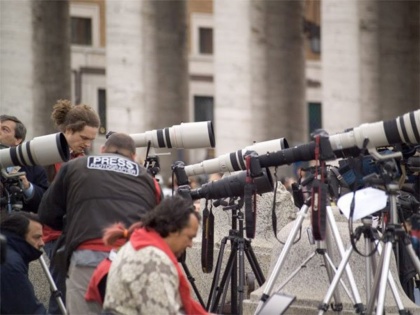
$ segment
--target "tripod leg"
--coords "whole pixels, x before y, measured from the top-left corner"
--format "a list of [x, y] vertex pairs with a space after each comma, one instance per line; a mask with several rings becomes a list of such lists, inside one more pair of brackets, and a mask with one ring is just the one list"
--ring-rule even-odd
[[[338, 289], [333, 291], [334, 301], [334, 305], [333, 309], [336, 311], [340, 311], [342, 308], [342, 304], [340, 295], [340, 291]], [[329, 283], [332, 283], [333, 278], [333, 274], [332, 269], [326, 257], [326, 253], [325, 253], [321, 256], [323, 256], [323, 260], [324, 264], [327, 274]]]
[[265, 282], [265, 278], [261, 269], [259, 265], [256, 257], [251, 245], [250, 241], [246, 240], [245, 241], [245, 253], [247, 257], [249, 263], [257, 280], [257, 281], [260, 286]]
[[385, 251], [383, 253], [379, 243], [378, 248], [378, 252], [381, 253], [381, 258], [377, 270], [375, 274], [374, 289], [371, 296], [369, 301], [367, 314], [371, 314], [373, 312], [375, 297], [379, 290], [377, 301], [376, 315], [382, 315], [385, 307], [385, 302], [386, 286], [387, 282], [389, 285], [400, 314], [405, 314], [406, 312], [393, 277], [389, 270], [391, 256], [392, 254], [392, 242], [387, 242], [385, 245]]
[[[218, 313], [220, 310], [217, 309], [222, 293], [226, 293], [228, 287], [226, 284], [232, 273], [233, 265], [236, 260], [236, 248], [232, 247], [230, 255], [219, 286], [217, 282], [215, 283], [216, 285], [215, 289], [216, 295], [215, 294], [210, 302], [209, 309], [209, 311], [212, 312]], [[232, 305], [237, 301], [232, 301]], [[219, 305], [221, 306], [220, 308], [224, 305]], [[233, 285], [232, 282], [231, 285]]]
[[221, 270], [224, 253], [224, 251], [228, 238], [229, 237], [224, 237], [221, 242], [221, 244], [217, 261], [213, 278], [212, 284], [210, 290], [209, 296], [206, 310], [210, 310], [211, 303], [214, 297], [215, 292], [219, 289], [217, 287], [219, 280], [219, 278]]
[[274, 283], [277, 278], [284, 263], [286, 257], [289, 252], [292, 245], [296, 237], [304, 219], [308, 211], [309, 207], [305, 203], [302, 207], [299, 212], [295, 223], [291, 232], [288, 237], [270, 276], [266, 282], [264, 290], [259, 303], [254, 314], [256, 314], [259, 312], [263, 305], [269, 297]]
[[418, 274], [420, 274], [420, 262], [419, 258], [415, 252], [410, 239], [409, 239], [408, 235], [406, 235], [405, 240], [405, 246], [412, 262]]
[[307, 264], [316, 254], [316, 252], [313, 252], [311, 255], [306, 258], [300, 266], [293, 271], [287, 279], [276, 288], [276, 291], [280, 291], [289, 281], [293, 279], [293, 278], [301, 269], [305, 268]]
[[[334, 265], [331, 260], [329, 262], [328, 260], [329, 256], [330, 258], [332, 254], [331, 232], [331, 230], [330, 229], [327, 225], [326, 230], [325, 244], [326, 248], [325, 251], [323, 255], [324, 264], [327, 272], [329, 282], [330, 284], [334, 276], [334, 273], [333, 268], [335, 269]], [[334, 304], [333, 309], [336, 311], [341, 311], [343, 307], [340, 295], [340, 291], [341, 290], [337, 289], [334, 292]]]
[[[390, 287], [392, 293], [398, 309], [400, 312], [400, 314], [404, 313], [405, 308], [404, 307], [403, 303], [399, 294], [397, 286], [393, 277], [390, 271], [388, 271], [388, 283]], [[378, 252], [380, 253], [382, 252], [382, 248], [380, 244], [378, 244]]]
[[[374, 257], [375, 254], [371, 255], [373, 256], [367, 257], [365, 259], [365, 269], [366, 275], [365, 279], [366, 293], [366, 301], [370, 301], [369, 300], [371, 296], [372, 281], [371, 277], [372, 271], [375, 272], [373, 269], [374, 263], [372, 264]], [[365, 253], [371, 253], [373, 248], [371, 239], [365, 237], [364, 239], [365, 247]]]
[[238, 305], [236, 314], [242, 315], [243, 313], [242, 303], [244, 299], [245, 277], [245, 264], [244, 266], [245, 259], [244, 255], [245, 247], [244, 239], [243, 239], [241, 240], [240, 240], [238, 245], [239, 263], [239, 284], [237, 289], [239, 294], [239, 298], [237, 301], [237, 305]]
[[385, 253], [381, 253], [379, 258], [379, 262], [377, 264], [373, 263], [373, 269], [375, 269], [375, 273], [374, 280], [371, 292], [370, 298], [367, 303], [367, 314], [372, 314], [374, 308], [375, 302], [377, 295], [379, 286], [380, 276], [383, 264], [383, 254]]
[[[355, 302], [351, 293], [344, 282], [343, 279], [340, 278], [339, 282], [349, 298], [353, 304], [354, 306]], [[334, 273], [334, 277], [337, 272], [337, 271], [334, 264], [331, 259], [328, 255], [329, 254], [325, 254], [325, 257], [331, 267], [331, 269]]]
[[61, 293], [57, 288], [55, 283], [49, 271], [49, 269], [42, 255], [41, 255], [39, 259], [40, 262], [45, 274], [46, 274], [48, 281], [49, 282], [52, 294], [56, 299], [58, 305], [63, 315], [67, 315], [68, 314], [62, 299], [61, 297]]
[[353, 249], [351, 246], [346, 252], [341, 262], [333, 279], [331, 280], [331, 284], [327, 291], [327, 293], [325, 297], [324, 296], [323, 304], [320, 305], [319, 310], [320, 308], [319, 314], [322, 314], [328, 310], [329, 304], [330, 301], [341, 278], [342, 274], [346, 267], [350, 258]]
[[[345, 249], [335, 220], [331, 206], [327, 206], [327, 219], [335, 240], [337, 247], [342, 258], [343, 258], [345, 253]], [[359, 314], [364, 309], [361, 297], [359, 292], [357, 288], [356, 282], [350, 266], [348, 263], [345, 270], [352, 292], [355, 303], [354, 307]]]
[[386, 290], [386, 286], [388, 278], [389, 269], [391, 256], [392, 254], [392, 248], [393, 244], [390, 241], [385, 244], [385, 248], [383, 254], [384, 254], [382, 270], [381, 271], [381, 276], [379, 284], [379, 289], [377, 305], [376, 313], [377, 315], [381, 315], [383, 314], [385, 298]]

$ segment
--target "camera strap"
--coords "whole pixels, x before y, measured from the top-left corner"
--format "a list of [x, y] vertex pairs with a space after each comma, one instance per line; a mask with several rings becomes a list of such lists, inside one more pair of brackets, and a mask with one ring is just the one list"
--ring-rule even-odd
[[326, 207], [328, 187], [325, 181], [325, 162], [320, 160], [320, 136], [316, 136], [315, 139], [316, 146], [315, 147], [315, 159], [316, 163], [315, 168], [315, 179], [313, 180], [311, 192], [311, 203], [312, 209], [311, 213], [312, 231], [314, 239], [318, 241], [325, 239], [326, 225]]
[[247, 238], [255, 238], [256, 222], [256, 187], [251, 174], [251, 156], [247, 155], [245, 159], [246, 163], [246, 181], [244, 189], [245, 218], [246, 226], [246, 234]]
[[213, 206], [211, 205], [210, 211], [208, 208], [208, 199], [206, 199], [206, 203], [202, 213], [203, 220], [202, 229], [202, 238], [201, 257], [202, 271], [205, 273], [211, 273], [213, 268], [213, 261], [214, 239], [214, 216], [212, 210]]

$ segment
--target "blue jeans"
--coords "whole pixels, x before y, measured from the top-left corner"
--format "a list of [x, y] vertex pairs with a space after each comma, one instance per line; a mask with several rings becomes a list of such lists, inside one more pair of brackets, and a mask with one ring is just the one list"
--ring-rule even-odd
[[[65, 306], [66, 286], [66, 273], [67, 275], [66, 267], [62, 265], [57, 263], [55, 259], [53, 259], [53, 252], [57, 243], [57, 239], [52, 241], [48, 242], [44, 245], [44, 250], [50, 260], [49, 270], [58, 290], [61, 294], [61, 298]], [[49, 314], [62, 314], [58, 304], [55, 296], [51, 295], [50, 297], [48, 311]]]

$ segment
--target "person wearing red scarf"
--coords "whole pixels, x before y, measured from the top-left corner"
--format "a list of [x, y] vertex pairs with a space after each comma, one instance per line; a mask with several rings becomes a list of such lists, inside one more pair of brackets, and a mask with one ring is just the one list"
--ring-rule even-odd
[[108, 277], [104, 305], [104, 313], [113, 314], [208, 314], [206, 310], [196, 301], [191, 296], [189, 284], [179, 265], [177, 258], [181, 256], [187, 248], [192, 246], [192, 242], [197, 233], [200, 217], [192, 202], [177, 196], [165, 199], [144, 217], [142, 222], [143, 227], [134, 231], [130, 239], [118, 252], [117, 256], [112, 262]]

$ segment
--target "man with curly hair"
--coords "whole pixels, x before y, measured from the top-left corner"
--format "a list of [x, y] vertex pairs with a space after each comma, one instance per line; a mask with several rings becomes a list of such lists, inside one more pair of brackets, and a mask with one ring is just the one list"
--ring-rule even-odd
[[143, 227], [134, 231], [131, 236], [129, 241], [121, 248], [112, 263], [108, 276], [104, 306], [104, 312], [111, 314], [207, 314], [203, 307], [191, 297], [189, 284], [178, 262], [178, 258], [183, 254], [188, 247], [192, 247], [193, 240], [199, 227], [200, 216], [191, 201], [177, 196], [166, 198], [151, 211], [147, 213], [142, 221]]

